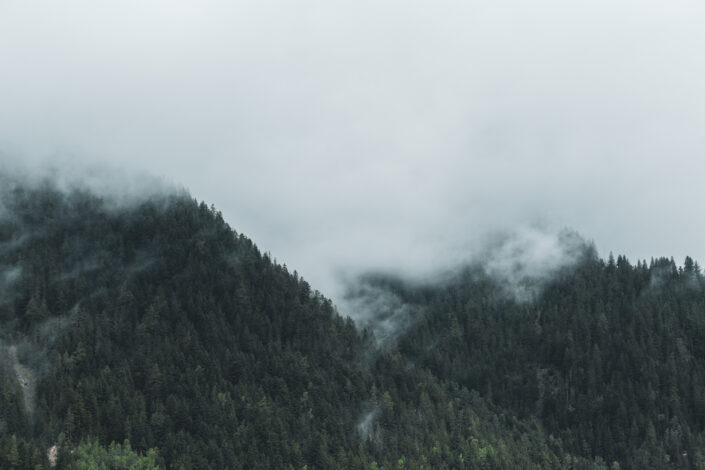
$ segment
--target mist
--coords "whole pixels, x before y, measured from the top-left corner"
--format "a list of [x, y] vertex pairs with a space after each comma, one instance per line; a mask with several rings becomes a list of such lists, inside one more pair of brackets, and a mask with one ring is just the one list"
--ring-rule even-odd
[[416, 274], [397, 270], [380, 271], [342, 278], [341, 283], [343, 293], [339, 299], [339, 308], [343, 314], [351, 317], [358, 327], [371, 333], [376, 347], [382, 347], [394, 344], [396, 339], [405, 333], [428, 314], [425, 308], [407, 295], [409, 291], [441, 290], [470, 279], [479, 283], [490, 281], [495, 289], [494, 295], [498, 301], [529, 305], [540, 299], [541, 295], [550, 284], [571, 273], [581, 263], [596, 256], [594, 245], [575, 232], [565, 229], [558, 232], [551, 232], [539, 227], [520, 227], [509, 232], [493, 233], [464, 258], [435, 271], [427, 269]]
[[50, 349], [57, 340], [67, 329], [75, 317], [75, 313], [67, 316], [51, 318], [34, 327], [24, 335], [19, 335], [12, 327], [6, 323], [0, 326], [0, 359], [8, 365], [14, 375], [13, 379], [22, 392], [25, 410], [29, 419], [33, 418], [36, 408], [36, 388], [38, 383], [51, 368], [49, 353]]
[[[559, 233], [568, 226], [594, 242], [600, 254], [622, 253], [634, 260], [662, 256], [705, 258], [702, 240], [705, 220], [698, 216], [705, 170], [705, 60], [705, 6], [700, 2], [517, 1], [483, 2], [440, 1], [435, 3], [388, 1], [289, 2], [269, 0], [255, 3], [141, 1], [105, 4], [83, 1], [25, 3], [4, 1], [0, 7], [0, 159], [5, 167], [20, 166], [27, 175], [46, 174], [49, 167], [68, 181], [87, 181], [89, 188], [127, 197], [152, 195], [154, 188], [188, 187], [194, 196], [216, 205], [230, 224], [327, 295], [341, 299], [346, 278], [367, 270], [392, 269], [417, 277], [481, 256], [493, 234]], [[558, 253], [540, 236], [528, 236], [524, 252]], [[512, 260], [512, 247], [494, 266], [501, 273], [504, 261], [531, 267], [534, 258]]]
[[[15, 166], [15, 170], [0, 172], [0, 199], [3, 203], [0, 215], [0, 375], [21, 392], [27, 417], [33, 422], [37, 405], [37, 384], [57, 367], [87, 354], [82, 344], [72, 352], [63, 349], [63, 355], [57, 353], [54, 346], [78, 322], [85, 324], [87, 315], [101, 309], [107, 292], [100, 284], [90, 289], [82, 289], [88, 278], [103, 278], [108, 286], [126, 282], [152, 267], [157, 257], [149, 242], [131, 252], [127, 258], [120, 256], [117, 249], [100, 249], [100, 241], [107, 233], [91, 234], [84, 223], [94, 224], [98, 214], [109, 218], [125, 217], [125, 223], [135, 213], [129, 209], [135, 204], [149, 200], [151, 207], [158, 210], [170, 203], [167, 196], [182, 191], [175, 188], [158, 185], [143, 185], [144, 179], [134, 180], [137, 190], [124, 195], [112, 191], [118, 187], [110, 184], [104, 172], [98, 179], [85, 178], [86, 171], [72, 172]], [[38, 271], [33, 257], [48, 243], [53, 243], [56, 258]], [[75, 296], [71, 304], [58, 300], [52, 303], [52, 312], [46, 305], [47, 292], [51, 288]], [[115, 175], [113, 182], [129, 183], [128, 178]], [[42, 277], [40, 282], [33, 282], [38, 276]], [[96, 204], [89, 210], [90, 203]]]

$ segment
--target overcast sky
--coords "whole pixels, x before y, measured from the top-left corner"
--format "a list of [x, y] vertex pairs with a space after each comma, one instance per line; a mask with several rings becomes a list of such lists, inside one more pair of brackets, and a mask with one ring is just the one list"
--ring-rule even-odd
[[573, 228], [595, 242], [601, 254], [625, 253], [633, 260], [655, 256], [693, 257], [705, 263], [705, 33], [705, 3], [700, 0], [537, 0], [429, 1], [391, 0], [124, 1], [0, 1], [0, 152], [5, 160], [109, 165], [152, 174], [190, 189], [194, 196], [215, 204], [234, 227], [331, 296], [338, 270], [396, 266], [411, 271], [436, 267], [468, 255], [493, 231], [523, 227]]

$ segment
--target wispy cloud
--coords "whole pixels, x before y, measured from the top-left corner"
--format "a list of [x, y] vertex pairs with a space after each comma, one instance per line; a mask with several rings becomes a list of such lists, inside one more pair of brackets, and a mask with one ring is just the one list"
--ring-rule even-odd
[[196, 196], [216, 204], [231, 224], [328, 294], [339, 296], [335, 274], [338, 269], [391, 268], [410, 272], [451, 263], [490, 232], [515, 229], [541, 220], [575, 229], [595, 240], [598, 249], [646, 259], [661, 255], [705, 259], [701, 241], [705, 221], [694, 216], [704, 195], [701, 175], [705, 174], [705, 61], [699, 60], [705, 47], [705, 4], [699, 2], [580, 0], [568, 3], [555, 0], [490, 2], [446, 0], [430, 4], [413, 0], [290, 2], [282, 0], [231, 3], [214, 0], [176, 4], [159, 0], [108, 4], [74, 0], [68, 2], [0, 3], [0, 151], [5, 162], [26, 161], [32, 172], [49, 164], [85, 181], [89, 187], [128, 197], [155, 185], [132, 184], [113, 170], [96, 174], [82, 169], [95, 164], [129, 168], [188, 186]]

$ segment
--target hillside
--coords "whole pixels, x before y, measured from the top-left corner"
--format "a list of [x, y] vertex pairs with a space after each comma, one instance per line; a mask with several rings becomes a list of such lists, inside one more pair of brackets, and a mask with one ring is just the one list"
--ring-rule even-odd
[[416, 313], [392, 341], [381, 342], [340, 315], [329, 300], [227, 225], [218, 211], [179, 192], [123, 204], [80, 190], [60, 190], [51, 183], [19, 185], [3, 180], [0, 211], [0, 468], [49, 468], [46, 450], [58, 444], [58, 468], [78, 468], [91, 458], [102, 461], [124, 454], [144, 462], [144, 468], [205, 469], [362, 469], [619, 468], [700, 468], [705, 414], [703, 359], [703, 279], [690, 261], [682, 270], [666, 260], [633, 267], [623, 260], [604, 262], [588, 253], [578, 268], [567, 270], [532, 303], [506, 297], [497, 283], [471, 267], [441, 284], [419, 285], [381, 275], [362, 280], [379, 292], [389, 291]]
[[[576, 265], [559, 273], [553, 281], [540, 285], [533, 300], [518, 298], [503, 285], [490, 279], [480, 265], [467, 267], [440, 282], [416, 284], [393, 276], [378, 275], [365, 277], [352, 296], [393, 298], [416, 315], [398, 339], [399, 354], [443, 380], [478, 390], [486, 400], [523, 419], [537, 419], [549, 434], [560, 437], [568, 451], [587, 457], [599, 456], [609, 462], [618, 461], [622, 468], [705, 468], [705, 280], [698, 265], [688, 257], [681, 268], [671, 259], [662, 258], [632, 265], [623, 256], [601, 260], [588, 248]], [[523, 288], [533, 289], [530, 278], [524, 280]]]

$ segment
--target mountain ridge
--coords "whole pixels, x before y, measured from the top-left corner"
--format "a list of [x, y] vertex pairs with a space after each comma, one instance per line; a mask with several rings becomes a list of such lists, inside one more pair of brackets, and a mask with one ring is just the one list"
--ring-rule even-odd
[[[398, 279], [394, 285], [406, 304], [422, 304], [425, 312], [391, 341], [378, 345], [371, 333], [338, 314], [332, 302], [227, 225], [218, 211], [181, 192], [118, 207], [87, 191], [65, 191], [47, 183], [30, 188], [16, 187], [2, 194], [4, 216], [0, 217], [0, 266], [2, 270], [0, 396], [0, 449], [18, 459], [1, 461], [10, 468], [47, 468], [46, 449], [59, 443], [58, 468], [74, 468], [85, 453], [133, 450], [152, 457], [154, 465], [166, 468], [608, 468], [637, 468], [640, 462], [661, 462], [667, 453], [654, 444], [647, 459], [638, 460], [628, 452], [599, 450], [593, 442], [584, 448], [547, 416], [535, 412], [535, 386], [528, 382], [517, 388], [503, 375], [492, 376], [488, 369], [508, 367], [490, 356], [479, 354], [488, 363], [458, 374], [458, 363], [473, 361], [472, 346], [483, 336], [513, 338], [491, 316], [513, 318], [512, 309], [525, 310], [531, 305], [506, 298], [503, 308], [487, 304], [469, 316], [464, 309], [469, 300], [500, 292], [496, 281], [482, 276], [460, 280], [456, 291], [431, 285], [417, 291]], [[14, 376], [18, 364], [36, 374], [35, 403], [30, 406]], [[691, 468], [701, 441], [685, 419], [693, 459], [670, 459], [672, 468]], [[621, 257], [604, 265], [618, 270], [627, 261]], [[368, 279], [380, 292], [390, 288]], [[658, 425], [655, 436], [672, 429]], [[467, 301], [443, 303], [447, 296]], [[129, 447], [110, 446], [129, 439]], [[6, 353], [15, 346], [16, 358]], [[526, 325], [513, 323], [522, 333]]]

